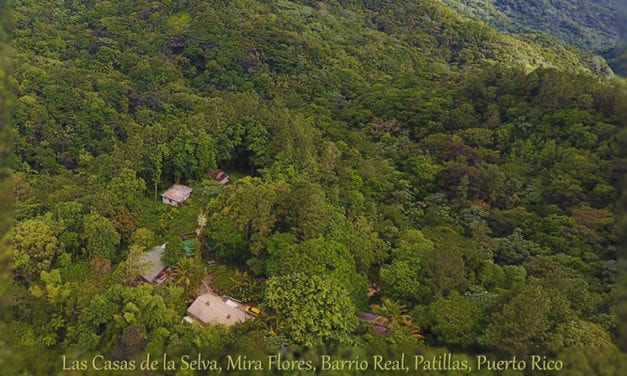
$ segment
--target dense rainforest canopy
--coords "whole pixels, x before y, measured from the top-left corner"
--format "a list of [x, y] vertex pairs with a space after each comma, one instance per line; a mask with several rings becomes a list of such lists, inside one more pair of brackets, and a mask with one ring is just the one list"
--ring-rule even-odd
[[[11, 229], [3, 241], [12, 251], [11, 323], [12, 343], [0, 349], [14, 352], [5, 372], [41, 375], [59, 373], [61, 354], [73, 361], [104, 353], [117, 360], [197, 352], [214, 359], [241, 352], [251, 357], [280, 352], [291, 359], [310, 359], [324, 353], [346, 358], [401, 349], [429, 357], [450, 352], [465, 360], [483, 353], [495, 358], [541, 354], [561, 362], [571, 374], [619, 374], [624, 358], [620, 352], [619, 293], [618, 201], [625, 165], [619, 128], [627, 120], [623, 80], [615, 76], [602, 58], [542, 36], [508, 34], [465, 18], [439, 1], [182, 1], [13, 0], [11, 26], [13, 57], [12, 91], [2, 80], [1, 94], [12, 104], [13, 153], [2, 161], [12, 168], [15, 199]], [[181, 320], [209, 274], [213, 290], [262, 308], [260, 317], [233, 326], [188, 324]], [[163, 262], [173, 270], [170, 280], [160, 286], [138, 281], [146, 249], [167, 243]], [[175, 182], [193, 187], [193, 195], [178, 208], [163, 204], [157, 196]], [[228, 171], [232, 181], [223, 186], [206, 175], [217, 168]], [[181, 235], [196, 237], [190, 256]], [[359, 313], [375, 314], [375, 325], [362, 319]]]

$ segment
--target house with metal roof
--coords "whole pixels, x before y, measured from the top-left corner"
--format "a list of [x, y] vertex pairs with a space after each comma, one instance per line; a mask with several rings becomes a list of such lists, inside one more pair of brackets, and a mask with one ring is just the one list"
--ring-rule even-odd
[[238, 322], [242, 322], [249, 318], [240, 306], [240, 303], [226, 297], [221, 297], [211, 292], [209, 292], [202, 295], [198, 296], [196, 300], [191, 304], [187, 311], [188, 316], [202, 323], [221, 323], [229, 326]]
[[187, 186], [178, 184], [174, 184], [167, 190], [161, 194], [162, 200], [163, 203], [174, 206], [179, 206], [183, 202], [189, 198], [192, 192], [192, 188]]
[[166, 244], [154, 247], [143, 254], [141, 260], [143, 264], [148, 264], [148, 268], [141, 276], [143, 280], [150, 283], [157, 284], [161, 284], [165, 282], [169, 275], [169, 268], [163, 263], [161, 259], [165, 251]]

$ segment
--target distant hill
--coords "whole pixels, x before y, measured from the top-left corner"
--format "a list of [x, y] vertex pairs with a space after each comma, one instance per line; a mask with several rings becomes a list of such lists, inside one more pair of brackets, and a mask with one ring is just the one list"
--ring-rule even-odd
[[612, 49], [606, 52], [604, 56], [614, 71], [616, 73], [624, 77], [627, 76], [627, 3], [624, 1], [620, 3], [617, 3], [616, 12], [616, 22], [618, 34], [618, 40], [616, 46]]
[[465, 1], [453, 0], [442, 1], [460, 13], [474, 19], [482, 21], [498, 29], [516, 33], [544, 33], [583, 50], [592, 51], [608, 56], [615, 47], [619, 38], [619, 33], [617, 11], [619, 5], [616, 0], [600, 0], [592, 1], [570, 0], [476, 0]]

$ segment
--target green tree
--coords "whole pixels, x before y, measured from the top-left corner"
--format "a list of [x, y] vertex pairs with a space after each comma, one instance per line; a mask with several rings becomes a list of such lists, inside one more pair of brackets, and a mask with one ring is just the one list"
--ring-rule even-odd
[[325, 344], [351, 344], [351, 333], [356, 324], [356, 309], [349, 296], [348, 292], [335, 279], [316, 275], [311, 276], [303, 273], [294, 273], [270, 278], [266, 283], [266, 290], [265, 301], [268, 306], [280, 319], [278, 326], [278, 332], [283, 333], [295, 343], [304, 346], [309, 347]]
[[205, 235], [207, 240], [206, 244], [206, 248], [221, 259], [230, 262], [243, 262], [251, 256], [248, 248], [248, 244], [243, 234], [231, 217], [224, 217], [214, 218], [215, 220], [208, 221], [205, 231]]
[[576, 347], [583, 348], [588, 348], [607, 349], [613, 347], [612, 341], [610, 336], [600, 325], [590, 322], [582, 320], [572, 320], [560, 324], [548, 337], [545, 346], [553, 351], [558, 351], [564, 348], [572, 348]]
[[191, 292], [194, 292], [199, 285], [201, 280], [204, 276], [205, 271], [202, 265], [198, 264], [193, 258], [186, 257], [184, 258], [179, 258], [173, 269], [172, 277], [180, 284], [189, 290], [191, 287]]
[[13, 253], [14, 273], [17, 280], [29, 281], [39, 276], [40, 272], [49, 270], [55, 258], [62, 250], [62, 246], [49, 227], [45, 222], [39, 219], [32, 219], [17, 224], [13, 231], [13, 245], [14, 249]]
[[144, 250], [145, 250], [154, 246], [156, 242], [156, 238], [154, 233], [149, 228], [141, 227], [134, 231], [131, 235], [129, 242], [131, 244], [139, 247]]
[[85, 250], [90, 257], [99, 256], [114, 260], [117, 256], [116, 251], [119, 244], [120, 244], [121, 238], [110, 220], [96, 213], [92, 213], [84, 217], [83, 224], [83, 235], [86, 245]]
[[453, 290], [464, 288], [468, 282], [465, 275], [465, 262], [460, 249], [450, 244], [442, 244], [436, 248], [431, 257], [427, 263], [427, 275], [426, 280], [434, 295], [444, 294]]
[[301, 183], [295, 184], [286, 199], [288, 203], [288, 210], [284, 220], [286, 224], [297, 237], [298, 239], [305, 240], [317, 237], [322, 231], [327, 223], [328, 207], [324, 193], [320, 186], [309, 183]]
[[266, 263], [266, 270], [270, 276], [285, 275], [296, 273], [301, 273], [313, 276], [326, 276], [335, 280], [346, 291], [351, 295], [355, 304], [361, 306], [365, 305], [368, 290], [366, 278], [356, 270], [355, 263], [347, 248], [339, 242], [325, 240], [321, 237], [309, 240], [297, 245], [290, 243], [291, 237], [283, 235], [274, 235], [273, 240], [273, 249], [268, 249], [271, 256]]
[[380, 316], [377, 320], [377, 323], [392, 329], [399, 326], [411, 324], [411, 317], [406, 312], [406, 308], [403, 304], [385, 297], [381, 300], [381, 304], [375, 304], [371, 305], [371, 310], [375, 313]]
[[357, 218], [354, 222], [349, 220], [342, 214], [336, 212], [331, 217], [329, 221], [328, 228], [325, 238], [339, 242], [346, 246], [355, 260], [357, 269], [362, 273], [369, 273], [376, 265], [380, 265], [389, 257], [390, 247], [389, 243], [381, 237], [379, 233], [373, 228], [373, 224], [368, 218], [364, 217]]
[[44, 217], [46, 221], [64, 247], [67, 252], [78, 252], [80, 245], [80, 239], [79, 234], [81, 231], [82, 219], [85, 207], [81, 202], [74, 201], [72, 202], [61, 202], [55, 205]]
[[495, 260], [500, 264], [519, 264], [530, 258], [543, 252], [542, 248], [534, 242], [523, 237], [523, 233], [520, 228], [516, 228], [512, 234], [504, 238], [498, 238], [496, 241]]
[[187, 179], [198, 179], [205, 173], [216, 168], [216, 147], [212, 138], [205, 132], [201, 130], [196, 132], [192, 131], [185, 126], [181, 126], [177, 135], [168, 145], [168, 162], [171, 173], [177, 182], [180, 178]]
[[414, 266], [405, 261], [393, 261], [391, 264], [382, 266], [380, 272], [381, 286], [382, 290], [385, 295], [397, 300], [414, 302], [418, 300], [419, 294], [422, 290], [420, 288], [421, 284], [418, 278], [418, 269]]
[[411, 158], [407, 161], [408, 167], [409, 178], [418, 194], [423, 197], [435, 187], [435, 180], [437, 175], [441, 169], [441, 166], [436, 163], [433, 157], [421, 155]]
[[430, 329], [434, 334], [438, 342], [458, 346], [468, 346], [475, 342], [481, 317], [481, 313], [479, 308], [476, 303], [467, 300], [454, 290], [449, 296], [445, 297], [439, 296], [429, 307], [429, 314], [432, 324]]
[[390, 330], [395, 338], [395, 341], [403, 341], [404, 343], [405, 338], [411, 338], [419, 340], [423, 338], [418, 327], [413, 321], [410, 315], [406, 314], [406, 308], [403, 304], [385, 297], [381, 299], [381, 304], [375, 304], [371, 305], [371, 311], [379, 316], [375, 320], [376, 324], [381, 325]]
[[564, 368], [561, 372], [567, 373], [574, 376], [597, 375], [617, 376], [622, 375], [623, 371], [627, 365], [627, 361], [624, 355], [616, 346], [604, 347], [591, 346], [585, 347], [566, 347], [562, 349], [558, 355], [558, 359], [564, 362]]
[[132, 244], [128, 250], [128, 254], [125, 260], [120, 263], [117, 268], [116, 271], [120, 277], [120, 282], [128, 286], [132, 286], [136, 279], [151, 269], [152, 266], [142, 261], [142, 257], [146, 249], [141, 244]]
[[485, 335], [489, 344], [509, 353], [525, 353], [532, 350], [535, 345], [540, 346], [546, 338], [551, 325], [549, 317], [551, 304], [549, 296], [544, 289], [536, 285], [529, 285], [524, 288], [507, 303], [500, 311], [493, 314], [490, 318], [490, 323], [486, 329]]
[[279, 195], [285, 195], [289, 190], [289, 186], [283, 182], [263, 182], [258, 178], [245, 177], [229, 185], [217, 199], [211, 201], [209, 205], [209, 212], [215, 213], [209, 218], [209, 222], [225, 217], [229, 217], [243, 234], [253, 254], [258, 256], [265, 247], [266, 238], [275, 227], [278, 213]]
[[112, 195], [113, 205], [116, 206], [123, 206], [130, 210], [136, 210], [139, 206], [139, 201], [143, 196], [146, 189], [146, 182], [141, 178], [137, 177], [136, 172], [132, 170], [124, 168], [111, 180], [107, 187], [107, 191]]
[[167, 241], [164, 253], [162, 257], [162, 261], [169, 266], [175, 266], [181, 258], [186, 257], [183, 241], [178, 235], [171, 238]]

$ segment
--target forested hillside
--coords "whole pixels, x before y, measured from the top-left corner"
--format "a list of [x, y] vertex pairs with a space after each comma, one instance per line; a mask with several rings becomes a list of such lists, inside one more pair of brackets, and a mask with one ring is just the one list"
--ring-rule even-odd
[[[11, 267], [12, 261], [7, 233], [11, 226], [11, 208], [13, 200], [11, 178], [11, 169], [9, 160], [11, 140], [10, 111], [10, 99], [11, 95], [10, 82], [10, 61], [9, 18], [10, 10], [7, 3], [1, 3], [0, 8], [0, 193], [0, 240], [0, 306], [9, 308], [11, 300], [10, 290], [12, 283]], [[2, 367], [10, 357], [11, 351], [10, 346], [6, 345], [10, 343], [10, 328], [9, 323], [13, 315], [9, 309], [2, 309], [0, 316], [0, 367]]]
[[[625, 166], [617, 134], [625, 118], [618, 95], [625, 82], [611, 75], [605, 61], [543, 37], [509, 35], [463, 17], [436, 1], [82, 1], [12, 1], [14, 153], [10, 156], [16, 199], [9, 241], [13, 253], [12, 328], [14, 357], [5, 372], [27, 371], [36, 375], [59, 373], [61, 354], [76, 362], [101, 354], [124, 360], [199, 352], [212, 360], [240, 352], [252, 358], [281, 351], [289, 359], [313, 359], [321, 353], [352, 358], [402, 349], [429, 357], [449, 352], [465, 360], [482, 353], [495, 358], [540, 354], [561, 362], [571, 374], [619, 374], [624, 359], [618, 348], [619, 324], [616, 313], [618, 241], [616, 203]], [[213, 290], [261, 308], [261, 316], [233, 326], [181, 322], [208, 274]], [[162, 285], [139, 282], [145, 250], [166, 243], [164, 263], [173, 269], [172, 277]], [[193, 187], [191, 198], [178, 208], [163, 204], [157, 196], [175, 182]], [[232, 181], [223, 186], [206, 175], [217, 168], [229, 172]], [[190, 256], [182, 238], [196, 237]], [[362, 319], [364, 312], [376, 315], [375, 325]], [[379, 374], [372, 369], [354, 374]]]
[[625, 26], [627, 21], [624, 2], [616, 0], [584, 1], [558, 0], [529, 0], [525, 1], [513, 0], [474, 0], [470, 1], [444, 0], [442, 1], [460, 13], [473, 19], [482, 21], [498, 29], [515, 33], [526, 33], [546, 35], [557, 39], [583, 50], [590, 51], [605, 57], [616, 73], [624, 76], [627, 70], [625, 65], [627, 61], [625, 54]]
[[519, 33], [545, 33], [576, 47], [585, 50], [600, 52], [608, 51], [615, 46], [619, 35], [616, 13], [619, 1], [613, 0], [582, 1], [560, 0], [528, 0], [524, 1], [514, 0], [476, 0], [470, 1], [444, 0], [442, 1], [461, 13], [482, 21], [499, 29]]

